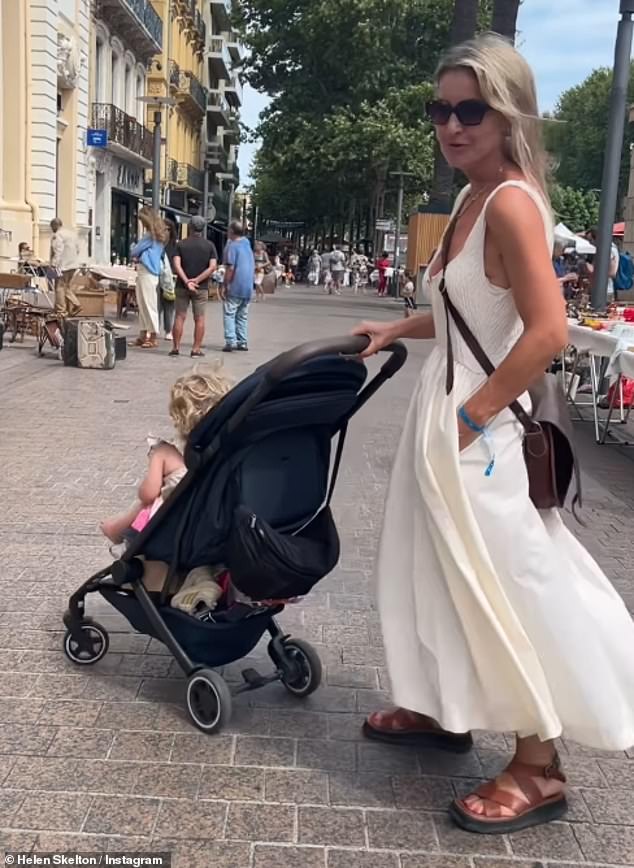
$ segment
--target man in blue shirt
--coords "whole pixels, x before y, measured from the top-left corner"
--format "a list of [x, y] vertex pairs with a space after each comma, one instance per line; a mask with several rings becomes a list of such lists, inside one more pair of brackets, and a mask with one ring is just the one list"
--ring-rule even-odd
[[232, 221], [229, 227], [229, 240], [225, 252], [225, 279], [222, 293], [224, 313], [224, 320], [225, 353], [235, 350], [248, 351], [248, 315], [249, 305], [254, 291], [255, 271], [254, 255], [249, 241], [244, 235], [244, 226], [238, 221]]

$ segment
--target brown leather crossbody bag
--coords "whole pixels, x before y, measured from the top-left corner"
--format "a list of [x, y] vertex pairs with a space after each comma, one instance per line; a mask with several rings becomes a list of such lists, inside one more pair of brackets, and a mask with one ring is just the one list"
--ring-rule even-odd
[[[535, 506], [543, 510], [564, 506], [574, 477], [576, 490], [572, 502], [572, 509], [577, 519], [576, 507], [582, 505], [580, 469], [573, 441], [572, 425], [564, 393], [553, 374], [546, 373], [528, 389], [532, 405], [532, 414], [528, 414], [517, 400], [512, 402], [509, 407], [524, 428], [523, 452], [529, 481], [529, 495]], [[446, 272], [450, 247], [459, 213], [448, 226], [442, 244], [442, 276], [439, 288], [444, 302], [446, 316], [447, 358], [446, 393], [450, 394], [453, 388], [454, 374], [454, 361], [450, 323], [452, 319], [472, 354], [487, 375], [491, 376], [496, 369], [479, 342], [449, 297], [446, 282]]]

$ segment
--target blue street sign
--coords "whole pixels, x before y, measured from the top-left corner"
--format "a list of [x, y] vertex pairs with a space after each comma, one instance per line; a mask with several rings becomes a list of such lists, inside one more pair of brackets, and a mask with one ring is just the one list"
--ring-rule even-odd
[[107, 146], [108, 140], [107, 130], [101, 129], [87, 129], [87, 145], [93, 147], [100, 148], [104, 148]]

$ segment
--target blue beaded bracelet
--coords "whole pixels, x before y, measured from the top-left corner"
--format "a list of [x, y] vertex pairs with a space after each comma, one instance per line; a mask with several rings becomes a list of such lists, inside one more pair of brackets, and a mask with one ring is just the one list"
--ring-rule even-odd
[[471, 430], [475, 433], [482, 435], [484, 441], [488, 449], [490, 461], [485, 470], [485, 476], [490, 477], [493, 472], [495, 464], [495, 456], [493, 440], [490, 431], [487, 426], [480, 426], [471, 418], [463, 406], [458, 409], [458, 415], [462, 422]]

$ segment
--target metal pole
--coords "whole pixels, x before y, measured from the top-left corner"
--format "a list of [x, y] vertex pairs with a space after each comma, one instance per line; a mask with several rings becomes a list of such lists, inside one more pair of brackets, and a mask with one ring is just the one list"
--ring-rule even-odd
[[161, 158], [161, 109], [154, 111], [154, 134], [153, 142], [154, 146], [153, 159], [152, 196], [152, 206], [154, 210], [158, 212], [160, 205]]
[[597, 244], [597, 253], [594, 265], [594, 279], [592, 289], [592, 305], [595, 310], [603, 309], [606, 305], [613, 227], [616, 211], [627, 101], [627, 96], [634, 25], [632, 18], [634, 11], [634, 0], [621, 0], [620, 7], [621, 20], [618, 25], [615, 49], [615, 57], [607, 140], [603, 172]]
[[229, 192], [228, 209], [228, 223], [231, 223], [233, 216], [233, 212], [234, 196], [235, 186], [231, 183]]
[[205, 161], [204, 168], [203, 191], [203, 216], [206, 222], [208, 221], [209, 209], [209, 167]]
[[399, 296], [399, 285], [398, 271], [400, 263], [400, 240], [404, 191], [404, 172], [399, 173], [399, 183], [397, 209], [397, 215], [395, 239], [394, 258], [394, 284], [393, 289], [395, 299]]

